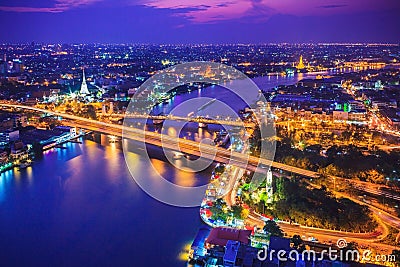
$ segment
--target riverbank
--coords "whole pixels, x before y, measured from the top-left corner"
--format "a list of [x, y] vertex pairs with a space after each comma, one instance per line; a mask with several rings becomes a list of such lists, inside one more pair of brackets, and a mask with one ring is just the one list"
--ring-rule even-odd
[[[37, 140], [31, 141], [38, 137], [33, 137], [30, 134], [28, 140], [23, 134], [20, 140], [12, 144], [11, 151], [9, 155], [3, 155], [3, 161], [0, 167], [0, 173], [19, 167], [19, 170], [25, 169], [30, 166], [34, 162], [37, 157], [46, 151], [56, 148], [63, 148], [63, 144], [76, 140], [84, 136], [90, 132], [81, 130], [81, 131], [77, 133], [69, 129], [68, 132], [60, 135], [61, 136], [54, 135], [46, 136], [47, 140], [45, 141]], [[29, 144], [25, 146], [25, 142], [34, 142], [33, 145]]]

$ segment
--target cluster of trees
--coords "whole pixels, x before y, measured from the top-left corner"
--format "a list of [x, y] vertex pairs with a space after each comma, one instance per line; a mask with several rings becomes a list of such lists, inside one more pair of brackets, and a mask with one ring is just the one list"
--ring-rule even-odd
[[357, 204], [346, 198], [336, 198], [327, 191], [326, 188], [318, 189], [310, 189], [304, 184], [300, 184], [284, 178], [276, 178], [273, 183], [274, 191], [274, 200], [272, 204], [266, 204], [264, 198], [259, 198], [256, 203], [248, 191], [246, 193], [246, 186], [243, 186], [242, 200], [252, 208], [258, 212], [268, 214], [280, 219], [286, 220], [308, 226], [313, 227], [346, 231], [363, 232], [368, 232], [372, 231], [376, 228], [377, 224], [373, 219], [368, 207]]
[[215, 174], [218, 175], [222, 175], [220, 174], [224, 173], [225, 169], [225, 165], [224, 164], [220, 164], [216, 166], [214, 170]]
[[380, 150], [368, 155], [364, 155], [359, 148], [352, 145], [344, 146], [333, 146], [326, 150], [324, 155], [321, 153], [323, 149], [321, 145], [313, 145], [306, 147], [302, 150], [294, 148], [287, 141], [277, 142], [276, 156], [276, 160], [283, 163], [301, 168], [319, 172], [325, 174], [345, 177], [365, 181], [382, 184], [388, 184], [394, 186], [400, 187], [400, 183], [398, 180], [400, 169], [400, 151], [393, 151], [389, 153]]
[[68, 114], [69, 113], [73, 113], [73, 111], [75, 111], [75, 115], [96, 120], [97, 118], [96, 111], [96, 107], [92, 104], [84, 104], [75, 100], [65, 103], [65, 106], [64, 106]]
[[227, 222], [229, 218], [245, 219], [247, 218], [249, 214], [249, 210], [243, 208], [242, 206], [238, 205], [234, 205], [230, 207], [228, 207], [225, 201], [221, 199], [217, 199], [214, 203], [212, 207], [210, 207], [210, 211], [212, 212], [211, 219], [216, 220], [220, 220], [225, 223]]
[[268, 233], [272, 236], [282, 237], [284, 236], [283, 232], [280, 228], [276, 223], [275, 221], [269, 220], [270, 221], [266, 221], [264, 226], [263, 229], [264, 231]]
[[77, 115], [82, 117], [91, 119], [95, 120], [97, 119], [96, 110], [94, 106], [92, 105], [85, 105], [78, 113]]
[[268, 207], [270, 213], [274, 216], [282, 219], [286, 219], [303, 225], [315, 227], [347, 231], [366, 232], [373, 231], [378, 224], [373, 220], [368, 207], [357, 204], [346, 198], [341, 198], [337, 199], [324, 189], [310, 189], [303, 185], [284, 178], [276, 178], [276, 201]]
[[[347, 125], [344, 131], [332, 131], [327, 128], [327, 124], [323, 122], [307, 122], [308, 129], [290, 127], [289, 129], [285, 126], [281, 125], [277, 125], [276, 129], [278, 136], [282, 137], [286, 137], [290, 139], [295, 143], [307, 143], [307, 140], [312, 140], [315, 142], [323, 143], [328, 145], [334, 141], [339, 141], [345, 143], [350, 143], [361, 145], [369, 144], [380, 145], [386, 143], [381, 133], [365, 129], [365, 127], [356, 125]], [[314, 132], [310, 131], [309, 129], [314, 129], [319, 131]]]
[[306, 250], [306, 246], [305, 246], [304, 242], [300, 236], [301, 235], [293, 235], [292, 239], [291, 237], [292, 248], [301, 252], [305, 250]]
[[251, 155], [255, 156], [269, 159], [273, 159], [275, 155], [276, 139], [276, 133], [270, 124], [266, 124], [262, 123], [261, 128], [258, 126], [256, 126], [248, 140], [250, 145], [249, 148]]

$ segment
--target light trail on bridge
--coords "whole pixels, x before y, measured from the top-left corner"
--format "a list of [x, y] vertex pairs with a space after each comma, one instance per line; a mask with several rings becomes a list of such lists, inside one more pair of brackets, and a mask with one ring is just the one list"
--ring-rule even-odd
[[131, 113], [123, 114], [103, 114], [99, 113], [100, 116], [107, 117], [125, 118], [132, 119], [140, 119], [161, 120], [182, 121], [191, 122], [195, 122], [208, 124], [212, 124], [241, 127], [245, 127], [250, 128], [255, 126], [257, 124], [250, 122], [244, 122], [241, 120], [232, 121], [227, 118], [226, 120], [220, 119], [215, 119], [203, 117], [190, 117], [192, 116], [185, 117], [173, 115], [157, 115], [135, 114], [129, 114]]
[[[102, 122], [74, 115], [52, 111], [34, 107], [22, 105], [0, 103], [0, 107], [29, 110], [42, 113], [49, 114], [73, 121], [73, 122], [64, 121], [64, 124], [72, 127], [76, 127], [117, 136], [142, 142], [193, 155], [218, 162], [232, 165], [255, 172], [266, 174], [267, 170], [261, 166], [268, 166], [301, 176], [315, 179], [321, 177], [320, 173], [292, 166], [266, 159], [248, 155], [218, 147], [177, 137], [173, 137], [132, 127]], [[336, 182], [343, 182], [350, 185], [353, 184], [357, 185], [357, 189], [379, 196], [385, 197], [400, 201], [400, 196], [384, 191], [378, 188], [384, 188], [389, 189], [389, 187], [381, 185], [377, 185], [366, 182], [353, 180], [335, 176], [329, 175], [327, 177]]]

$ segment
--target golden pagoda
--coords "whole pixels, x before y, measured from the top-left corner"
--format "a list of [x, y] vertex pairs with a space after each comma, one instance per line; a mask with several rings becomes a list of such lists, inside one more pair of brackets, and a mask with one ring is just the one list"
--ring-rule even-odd
[[301, 54], [299, 61], [299, 62], [296, 68], [299, 70], [301, 70], [305, 69], [305, 66], [303, 61], [303, 57]]

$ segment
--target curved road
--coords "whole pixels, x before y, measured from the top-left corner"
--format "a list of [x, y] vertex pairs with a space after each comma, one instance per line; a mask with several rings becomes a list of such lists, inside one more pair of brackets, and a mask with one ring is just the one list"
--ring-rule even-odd
[[[114, 124], [102, 122], [64, 113], [56, 112], [24, 105], [8, 104], [0, 103], [0, 107], [23, 109], [50, 114], [74, 121], [72, 122], [64, 122], [64, 124], [77, 127], [122, 137], [144, 142], [158, 146], [162, 146], [172, 150], [179, 148], [181, 152], [203, 157], [210, 160], [214, 160], [223, 163], [232, 165], [255, 172], [266, 173], [266, 169], [259, 166], [271, 166], [276, 169], [280, 169], [287, 172], [292, 173], [311, 178], [316, 178], [321, 175], [316, 172], [299, 168], [270, 160], [260, 158], [214, 146], [201, 143], [181, 138], [168, 136], [153, 132], [145, 131], [141, 129]], [[372, 194], [389, 198], [400, 202], [400, 196], [381, 190], [381, 188], [389, 188], [385, 186], [347, 179], [335, 176], [327, 176], [337, 182], [343, 182], [356, 185], [358, 189]]]
[[[198, 143], [194, 141], [159, 134], [154, 132], [144, 131], [140, 129], [113, 124], [101, 122], [73, 115], [46, 110], [22, 105], [4, 104], [0, 103], [0, 107], [25, 109], [54, 115], [65, 118], [72, 121], [64, 121], [63, 123], [67, 125], [118, 136], [151, 144], [174, 150], [178, 148], [183, 152], [203, 157], [224, 163], [236, 166], [240, 168], [266, 173], [266, 169], [260, 168], [259, 165], [271, 166], [278, 169], [308, 177], [314, 178], [319, 176], [318, 173], [283, 164], [228, 150], [218, 147]], [[311, 235], [321, 240], [331, 241], [332, 237], [338, 237], [345, 238], [349, 241], [364, 242], [373, 238], [377, 235], [367, 234], [347, 233], [336, 231], [321, 229], [311, 228], [281, 223], [280, 225], [285, 232], [307, 235]], [[259, 218], [256, 218], [254, 213], [249, 219], [249, 223], [253, 223], [258, 226], [263, 221]], [[381, 244], [375, 244], [381, 249], [394, 247]], [[398, 196], [389, 194], [384, 195], [400, 201]], [[346, 181], [346, 179], [331, 176], [331, 178]], [[382, 193], [377, 191], [372, 191], [378, 194], [382, 196]], [[389, 214], [384, 214], [392, 219], [394, 218]], [[365, 183], [369, 186], [371, 184]]]

